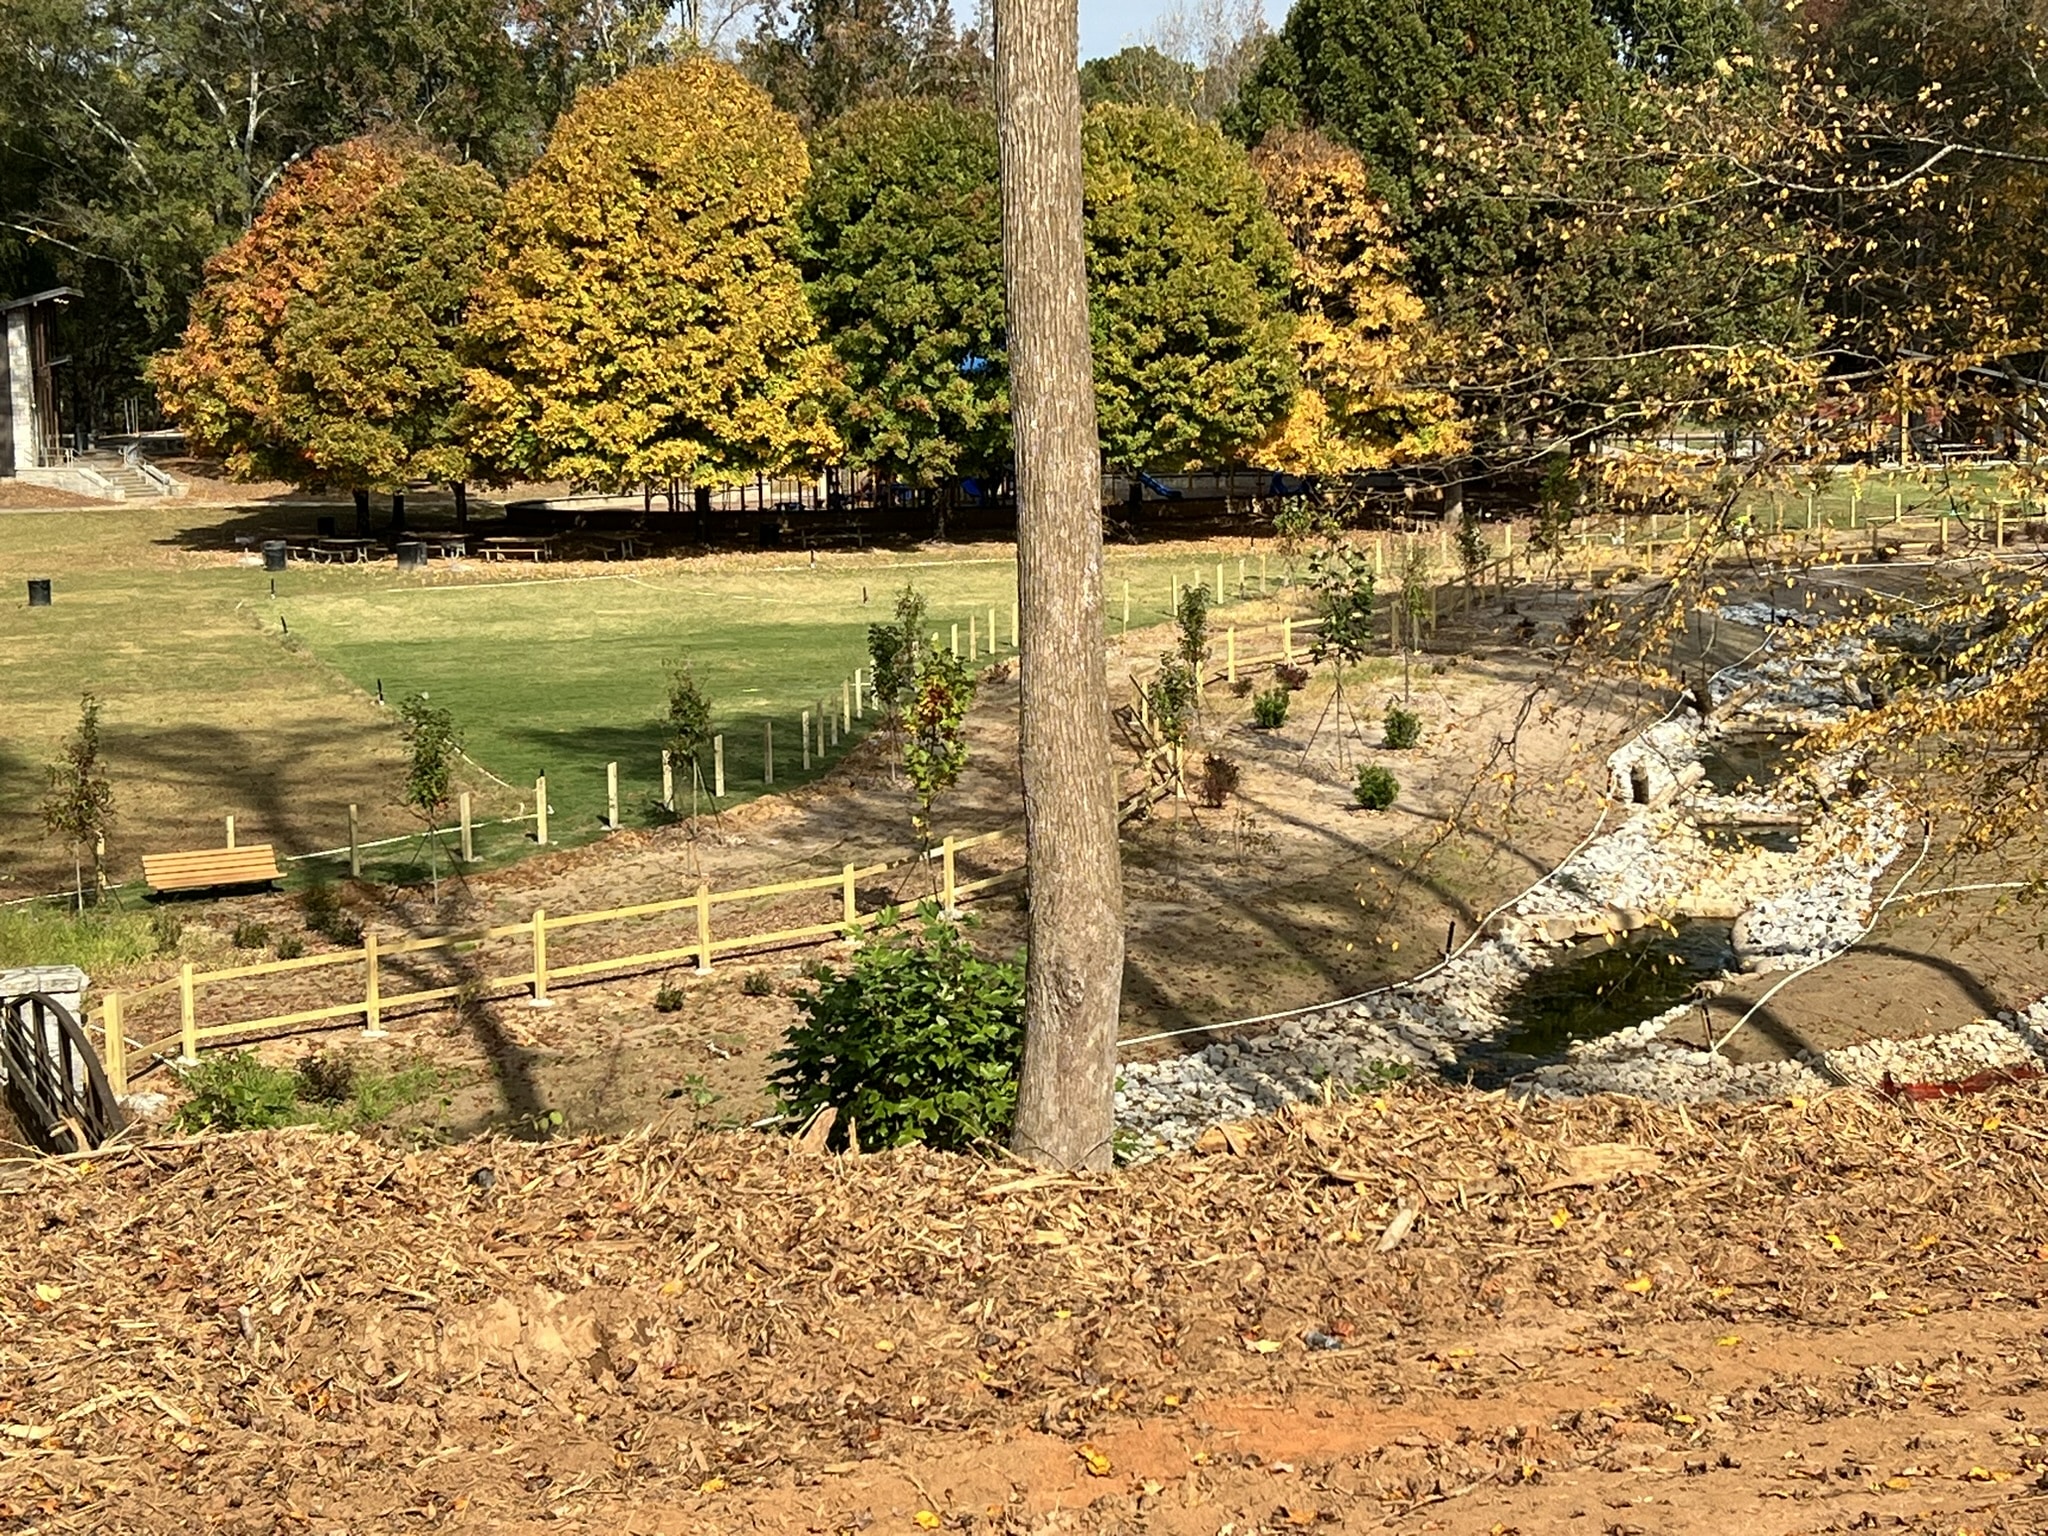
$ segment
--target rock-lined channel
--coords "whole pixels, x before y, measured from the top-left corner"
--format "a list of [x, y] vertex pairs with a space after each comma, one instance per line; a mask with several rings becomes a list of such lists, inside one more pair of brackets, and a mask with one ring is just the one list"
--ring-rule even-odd
[[1789, 1059], [1739, 1064], [1702, 1046], [1698, 1005], [1689, 999], [1619, 1029], [1604, 1021], [1545, 1060], [1516, 1052], [1515, 994], [1588, 938], [1663, 933], [1686, 921], [1726, 923], [1734, 964], [1747, 972], [1794, 970], [1842, 951], [1860, 938], [1876, 913], [1881, 873], [1920, 839], [1881, 785], [1867, 784], [1853, 761], [1814, 762], [1792, 782], [1775, 779], [1764, 744], [1788, 743], [1865, 700], [1852, 654], [1817, 653], [1782, 626], [1762, 659], [1722, 672], [1711, 682], [1708, 720], [1691, 711], [1653, 726], [1609, 757], [1611, 807], [1594, 837], [1447, 961], [1411, 981], [1261, 1026], [1183, 1057], [1123, 1065], [1117, 1099], [1118, 1128], [1147, 1152], [1190, 1146], [1206, 1127], [1322, 1098], [1327, 1086], [1355, 1085], [1394, 1065], [1509, 1086], [1515, 1093], [1559, 1097], [1615, 1091], [1668, 1101], [1775, 1097], [1847, 1083], [1951, 1078], [1986, 1067], [2048, 1060], [2048, 1000], [2020, 1014], [1921, 1039], [1866, 1042]]

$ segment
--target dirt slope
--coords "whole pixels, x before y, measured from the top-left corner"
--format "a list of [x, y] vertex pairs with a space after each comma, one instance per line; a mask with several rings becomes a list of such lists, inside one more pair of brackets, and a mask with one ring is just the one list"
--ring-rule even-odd
[[1615, 1099], [1526, 1108], [1490, 1096], [1417, 1088], [1261, 1125], [1232, 1153], [1071, 1180], [921, 1152], [831, 1160], [746, 1134], [528, 1145], [489, 1141], [413, 1154], [313, 1132], [227, 1138], [8, 1172], [0, 1226], [0, 1529], [47, 1531], [1033, 1531], [1243, 1533], [1291, 1529], [1767, 1533], [1892, 1526], [1939, 1531], [2041, 1529], [2048, 1387], [2042, 1340], [2044, 1096], [2036, 1089], [1908, 1108], [1847, 1092], [1805, 1105], [1669, 1110]]

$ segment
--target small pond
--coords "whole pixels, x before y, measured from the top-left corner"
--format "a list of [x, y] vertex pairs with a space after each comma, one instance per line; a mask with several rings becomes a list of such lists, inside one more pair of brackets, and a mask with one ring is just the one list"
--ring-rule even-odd
[[1769, 734], [1716, 736], [1710, 739], [1700, 760], [1705, 774], [1705, 782], [1716, 794], [1731, 795], [1752, 792], [1769, 786], [1781, 775], [1794, 742], [1794, 737]]
[[1495, 1043], [1497, 1050], [1515, 1056], [1546, 1058], [1559, 1056], [1574, 1042], [1598, 1038], [1648, 1020], [1684, 1001], [1701, 981], [1722, 974], [1735, 963], [1731, 923], [1693, 919], [1675, 924], [1675, 932], [1651, 926], [1611, 943], [1596, 938], [1573, 945], [1554, 964], [1536, 972], [1506, 999], [1499, 1009], [1515, 1027]]

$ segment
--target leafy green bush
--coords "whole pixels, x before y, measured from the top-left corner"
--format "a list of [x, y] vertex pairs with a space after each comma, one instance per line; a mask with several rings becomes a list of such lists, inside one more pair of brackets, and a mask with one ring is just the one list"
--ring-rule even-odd
[[1256, 728], [1264, 730], [1276, 729], [1285, 723], [1291, 703], [1291, 694], [1287, 687], [1280, 683], [1270, 688], [1262, 691], [1254, 697], [1252, 707], [1253, 722]]
[[655, 1012], [670, 1013], [681, 1011], [686, 1005], [687, 995], [683, 988], [675, 983], [665, 981], [659, 984], [653, 998], [653, 1005]]
[[251, 920], [237, 921], [231, 935], [232, 944], [239, 949], [250, 950], [266, 948], [270, 942], [270, 933], [267, 925]]
[[51, 906], [30, 904], [0, 909], [0, 966], [75, 965], [90, 972], [107, 970], [144, 960], [159, 952], [160, 938], [149, 917], [98, 909], [79, 915]]
[[743, 995], [754, 997], [763, 997], [772, 995], [774, 988], [772, 977], [766, 970], [749, 970], [742, 978], [741, 989]]
[[801, 1126], [826, 1107], [838, 1111], [832, 1145], [844, 1147], [849, 1123], [856, 1125], [863, 1148], [886, 1148], [920, 1141], [940, 1149], [961, 1149], [996, 1140], [1006, 1131], [1013, 1114], [1023, 1039], [1023, 969], [1019, 963], [985, 961], [930, 903], [920, 909], [916, 933], [907, 933], [892, 913], [858, 946], [847, 971], [813, 970], [814, 988], [797, 1000], [805, 1020], [789, 1032], [772, 1076], [792, 1128]]
[[1277, 683], [1289, 691], [1299, 691], [1306, 687], [1310, 674], [1309, 669], [1298, 664], [1282, 662], [1274, 666], [1273, 675]]
[[174, 1116], [175, 1127], [187, 1134], [205, 1130], [232, 1131], [272, 1128], [296, 1122], [301, 1117], [297, 1099], [298, 1079], [294, 1072], [266, 1065], [248, 1049], [209, 1056], [181, 1072], [181, 1080], [190, 1095]]
[[1407, 750], [1418, 746], [1422, 733], [1422, 723], [1419, 714], [1390, 701], [1384, 716], [1384, 746], [1390, 749]]
[[303, 942], [297, 934], [284, 934], [277, 939], [275, 949], [278, 960], [290, 960], [300, 958], [304, 952]]
[[183, 935], [183, 920], [176, 912], [166, 908], [157, 908], [150, 913], [148, 918], [150, 933], [158, 951], [164, 954], [174, 954], [178, 951]]
[[1367, 810], [1378, 811], [1388, 808], [1395, 802], [1399, 791], [1398, 781], [1390, 771], [1376, 764], [1368, 764], [1359, 768], [1354, 794], [1358, 805]]

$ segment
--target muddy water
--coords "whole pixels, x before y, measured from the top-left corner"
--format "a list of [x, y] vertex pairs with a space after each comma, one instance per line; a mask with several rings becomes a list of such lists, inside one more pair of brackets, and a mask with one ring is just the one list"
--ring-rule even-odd
[[1684, 1001], [1702, 981], [1723, 974], [1734, 962], [1731, 924], [1696, 919], [1676, 924], [1672, 931], [1652, 927], [1612, 943], [1594, 939], [1574, 946], [1554, 964], [1535, 973], [1504, 1000], [1500, 1010], [1516, 1027], [1497, 1042], [1504, 1054], [1534, 1058], [1557, 1057], [1573, 1042], [1598, 1038], [1650, 1019]]

